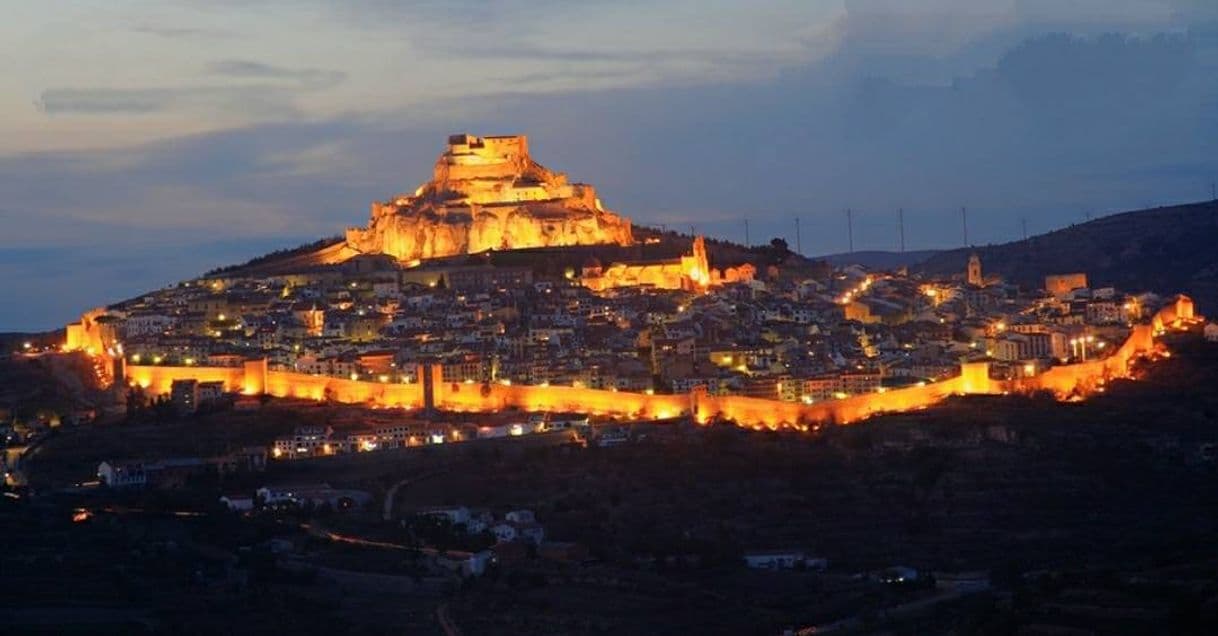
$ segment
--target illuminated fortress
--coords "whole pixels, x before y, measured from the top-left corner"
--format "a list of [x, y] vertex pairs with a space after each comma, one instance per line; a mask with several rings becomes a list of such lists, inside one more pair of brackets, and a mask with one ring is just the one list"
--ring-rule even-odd
[[339, 260], [361, 253], [390, 255], [405, 261], [495, 250], [558, 246], [606, 244], [629, 245], [633, 243], [630, 221], [604, 208], [593, 185], [569, 182], [565, 174], [546, 169], [530, 157], [527, 137], [520, 135], [479, 137], [463, 134], [449, 136], [447, 148], [435, 163], [432, 180], [418, 187], [411, 195], [401, 195], [389, 201], [373, 203], [368, 228], [349, 228]]

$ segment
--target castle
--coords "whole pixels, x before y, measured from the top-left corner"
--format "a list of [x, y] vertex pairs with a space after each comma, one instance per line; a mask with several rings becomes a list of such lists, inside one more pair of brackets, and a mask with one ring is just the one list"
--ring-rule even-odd
[[592, 185], [569, 182], [565, 174], [546, 169], [530, 157], [527, 137], [522, 135], [478, 137], [462, 134], [449, 136], [447, 147], [434, 165], [432, 180], [418, 187], [412, 195], [401, 195], [387, 202], [372, 203], [369, 227], [347, 229], [344, 253], [348, 256], [363, 253], [388, 254], [405, 261], [503, 249], [600, 244], [632, 245], [633, 241], [630, 221], [604, 208]]

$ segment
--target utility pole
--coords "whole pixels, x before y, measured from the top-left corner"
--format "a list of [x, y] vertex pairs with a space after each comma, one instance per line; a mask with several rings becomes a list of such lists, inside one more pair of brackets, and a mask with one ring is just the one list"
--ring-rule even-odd
[[966, 207], [962, 207], [961, 209], [962, 229], [964, 245], [967, 248], [969, 244], [968, 236], [967, 215], [967, 211]]
[[795, 226], [796, 232], [797, 248], [796, 252], [802, 255], [801, 229], [800, 228], [800, 219], [797, 215], [795, 218]]
[[744, 218], [745, 243], [745, 247], [751, 247], [749, 228], [749, 220]]
[[849, 253], [854, 253], [853, 240], [852, 212], [851, 208], [847, 208], [846, 212], [848, 224], [848, 239]]
[[899, 240], [900, 252], [904, 254], [905, 248], [905, 231], [903, 217], [903, 208], [899, 208], [898, 212], [899, 234]]
[[1022, 234], [1024, 240], [1026, 241], [1028, 237], [1027, 232], [1027, 217], [1021, 218]]

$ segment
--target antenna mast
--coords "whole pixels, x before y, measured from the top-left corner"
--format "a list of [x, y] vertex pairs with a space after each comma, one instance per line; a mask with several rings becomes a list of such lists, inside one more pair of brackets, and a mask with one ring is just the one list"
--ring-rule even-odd
[[853, 238], [852, 211], [849, 207], [846, 211], [847, 216], [848, 226], [848, 239], [849, 253], [854, 253]]
[[905, 232], [903, 216], [903, 208], [899, 208], [898, 214], [900, 245], [900, 252], [905, 253]]

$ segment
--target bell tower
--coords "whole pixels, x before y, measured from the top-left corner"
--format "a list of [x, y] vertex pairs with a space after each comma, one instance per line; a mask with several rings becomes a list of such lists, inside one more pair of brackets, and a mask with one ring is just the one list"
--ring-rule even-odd
[[984, 287], [984, 280], [982, 274], [981, 260], [978, 254], [975, 252], [970, 255], [968, 262], [966, 275], [967, 283], [977, 287]]

